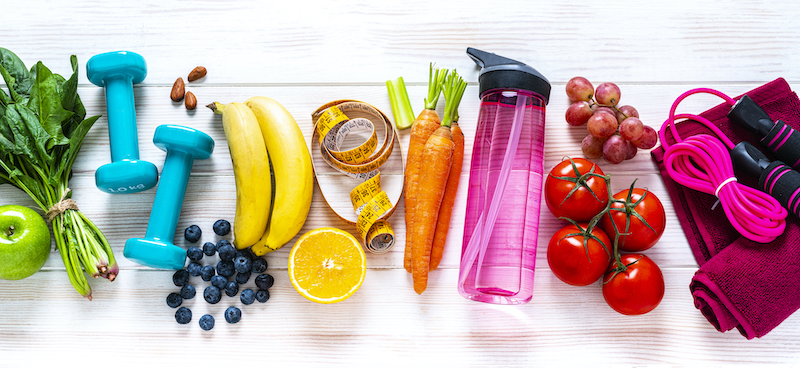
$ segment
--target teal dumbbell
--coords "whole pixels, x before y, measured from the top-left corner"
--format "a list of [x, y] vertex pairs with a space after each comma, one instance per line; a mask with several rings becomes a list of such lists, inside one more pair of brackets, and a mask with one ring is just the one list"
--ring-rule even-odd
[[127, 51], [116, 51], [96, 55], [88, 60], [86, 67], [89, 80], [94, 84], [105, 88], [109, 136], [112, 163], [101, 166], [95, 173], [96, 186], [102, 191], [110, 193], [135, 193], [152, 188], [157, 183], [158, 175], [156, 166], [149, 162], [139, 160], [139, 156], [133, 86], [145, 79], [147, 71], [144, 58], [138, 54]]
[[127, 258], [144, 265], [156, 268], [169, 269], [182, 269], [187, 255], [185, 250], [173, 244], [174, 236], [192, 166], [195, 159], [208, 159], [213, 152], [214, 142], [210, 136], [196, 129], [175, 125], [161, 125], [156, 129], [153, 141], [158, 148], [167, 152], [160, 180], [155, 197], [145, 237], [128, 239], [125, 245], [123, 253]]

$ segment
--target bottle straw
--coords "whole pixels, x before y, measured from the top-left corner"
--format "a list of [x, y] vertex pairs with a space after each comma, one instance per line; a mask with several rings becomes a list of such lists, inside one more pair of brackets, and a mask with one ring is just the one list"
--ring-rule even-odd
[[[519, 141], [524, 115], [524, 111], [527, 101], [527, 96], [518, 94], [514, 118], [503, 162], [492, 199], [490, 203], [488, 212], [482, 213], [478, 220], [475, 228], [462, 258], [462, 267], [460, 268], [459, 283], [464, 284], [474, 261], [478, 257], [476, 280], [479, 278], [489, 239], [492, 233], [497, 217], [502, 199], [514, 159]], [[485, 218], [484, 213], [488, 215]]]

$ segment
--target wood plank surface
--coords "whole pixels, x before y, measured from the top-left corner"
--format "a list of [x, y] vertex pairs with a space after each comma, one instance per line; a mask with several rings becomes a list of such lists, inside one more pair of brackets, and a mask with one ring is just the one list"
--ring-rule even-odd
[[[59, 74], [69, 74], [69, 55], [77, 54], [80, 65], [80, 94], [89, 115], [103, 115], [88, 134], [69, 183], [80, 208], [108, 237], [122, 269], [117, 281], [91, 280], [94, 300], [87, 301], [72, 290], [59, 255], [54, 251], [42, 271], [25, 280], [0, 282], [0, 367], [92, 364], [105, 363], [124, 366], [214, 365], [347, 366], [598, 366], [799, 364], [800, 318], [795, 314], [763, 338], [748, 341], [735, 330], [719, 334], [694, 306], [688, 285], [697, 267], [660, 176], [647, 150], [617, 166], [596, 160], [612, 178], [612, 191], [624, 190], [635, 178], [665, 203], [668, 227], [659, 244], [646, 252], [665, 272], [665, 299], [653, 312], [637, 317], [619, 315], [605, 304], [598, 284], [580, 288], [566, 285], [553, 275], [546, 262], [546, 243], [562, 223], [541, 206], [533, 301], [523, 306], [498, 306], [465, 300], [456, 291], [470, 161], [478, 112], [478, 70], [464, 52], [472, 46], [531, 64], [553, 83], [546, 119], [545, 171], [567, 156], [578, 157], [585, 127], [570, 127], [564, 122], [566, 81], [579, 74], [595, 83], [615, 81], [622, 90], [621, 103], [636, 106], [644, 123], [659, 129], [676, 97], [690, 88], [710, 87], [735, 96], [779, 77], [800, 86], [800, 5], [793, 1], [710, 1], [644, 2], [631, 0], [576, 3], [514, 0], [497, 3], [472, 1], [331, 1], [327, 2], [101, 1], [58, 2], [33, 0], [3, 3], [0, 46], [16, 52], [28, 66], [39, 60]], [[169, 271], [151, 269], [128, 260], [121, 254], [126, 239], [144, 235], [156, 189], [129, 195], [108, 195], [95, 188], [94, 171], [110, 160], [104, 91], [86, 80], [85, 63], [93, 54], [129, 49], [146, 57], [149, 76], [134, 88], [141, 158], [162, 167], [165, 155], [151, 143], [154, 130], [163, 123], [194, 127], [211, 135], [217, 144], [211, 159], [195, 162], [174, 240], [187, 248], [182, 229], [196, 223], [205, 231], [202, 241], [218, 240], [211, 230], [214, 220], [234, 217], [236, 195], [231, 161], [220, 118], [202, 106], [215, 101], [226, 103], [260, 95], [276, 98], [293, 114], [313, 152], [311, 112], [328, 101], [347, 98], [368, 102], [392, 116], [384, 81], [403, 75], [415, 113], [423, 109], [429, 62], [459, 71], [469, 83], [459, 113], [466, 140], [464, 168], [443, 261], [421, 297], [413, 291], [410, 275], [403, 269], [404, 205], [401, 200], [391, 221], [400, 244], [384, 255], [367, 254], [367, 279], [356, 295], [341, 303], [324, 306], [307, 301], [293, 290], [286, 271], [290, 246], [266, 255], [275, 283], [268, 303], [243, 306], [236, 297], [211, 306], [202, 299], [203, 281], [193, 278], [199, 296], [184, 302], [195, 312], [191, 325], [178, 325], [164, 298], [176, 290]], [[186, 85], [198, 98], [198, 109], [191, 112], [167, 99], [173, 82], [199, 64], [208, 68], [208, 77]], [[314, 201], [302, 232], [332, 225], [355, 234], [355, 228], [334, 215], [315, 183]], [[699, 113], [721, 102], [715, 97], [697, 96], [684, 102], [678, 112]], [[0, 204], [34, 205], [24, 193], [8, 185], [0, 185]], [[221, 311], [233, 304], [243, 309], [243, 321], [235, 325], [225, 323]], [[206, 312], [216, 316], [216, 328], [202, 332], [196, 322]], [[403, 166], [396, 160], [383, 169], [387, 175], [400, 175]], [[408, 130], [398, 132], [403, 156], [409, 140]], [[327, 199], [345, 207], [349, 205], [345, 194]], [[324, 179], [346, 187], [348, 179], [331, 176]]]

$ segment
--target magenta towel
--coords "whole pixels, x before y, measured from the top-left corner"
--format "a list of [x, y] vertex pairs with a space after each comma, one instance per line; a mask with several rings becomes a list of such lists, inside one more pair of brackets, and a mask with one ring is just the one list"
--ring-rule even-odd
[[[790, 214], [785, 233], [770, 244], [760, 244], [740, 236], [727, 220], [721, 207], [711, 209], [717, 197], [689, 189], [676, 183], [667, 175], [663, 162], [664, 149], [660, 146], [650, 152], [659, 169], [675, 208], [677, 216], [700, 268], [693, 277], [690, 287], [696, 306], [716, 329], [723, 332], [736, 328], [748, 339], [763, 336], [777, 326], [800, 307], [800, 220]], [[796, 130], [800, 130], [800, 101], [784, 79], [778, 79], [746, 93], [775, 120], [780, 119]], [[728, 121], [726, 116], [730, 108], [725, 102], [699, 115], [715, 123], [734, 143], [748, 141], [774, 160], [774, 156], [760, 143], [758, 135]], [[698, 123], [692, 121], [678, 124], [678, 131], [682, 138], [701, 133], [712, 134], [710, 130]], [[758, 178], [747, 178], [738, 175], [740, 181], [754, 187]], [[666, 138], [672, 142], [668, 131]]]

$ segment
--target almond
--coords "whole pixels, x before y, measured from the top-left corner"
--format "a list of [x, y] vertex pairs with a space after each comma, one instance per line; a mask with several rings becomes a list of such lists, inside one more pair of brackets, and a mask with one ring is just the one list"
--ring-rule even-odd
[[192, 92], [187, 92], [185, 96], [185, 106], [187, 110], [193, 110], [197, 107], [197, 102], [196, 98]]
[[199, 66], [195, 68], [189, 73], [188, 78], [187, 78], [189, 82], [192, 82], [199, 79], [204, 77], [205, 76], [207, 72], [206, 68], [202, 66]]
[[185, 86], [183, 80], [179, 77], [175, 82], [172, 88], [170, 96], [172, 100], [176, 102], [180, 102], [184, 98], [185, 90]]

